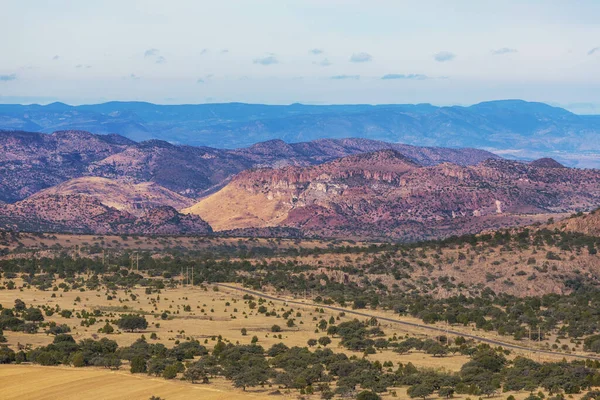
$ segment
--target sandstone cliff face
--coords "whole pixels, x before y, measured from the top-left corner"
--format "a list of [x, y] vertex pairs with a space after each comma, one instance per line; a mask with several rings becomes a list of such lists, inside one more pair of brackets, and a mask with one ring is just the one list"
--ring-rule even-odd
[[[360, 237], [429, 238], [519, 223], [532, 222], [528, 216], [546, 213], [561, 213], [589, 209], [600, 203], [600, 171], [549, 167], [544, 163], [539, 166], [504, 160], [488, 160], [474, 166], [460, 166], [447, 163], [426, 167], [420, 166], [397, 152], [385, 151], [347, 157], [317, 166], [251, 170], [238, 174], [224, 190], [208, 197], [186, 211], [208, 218], [214, 229], [237, 229], [254, 227], [283, 226], [297, 228], [308, 234], [344, 237]], [[252, 202], [262, 204], [262, 209], [250, 212], [246, 204]]]

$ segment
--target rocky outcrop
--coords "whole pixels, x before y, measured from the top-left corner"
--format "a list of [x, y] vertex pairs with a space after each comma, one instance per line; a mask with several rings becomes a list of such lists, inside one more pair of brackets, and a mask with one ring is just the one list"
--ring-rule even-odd
[[97, 177], [83, 177], [70, 180], [58, 185], [41, 191], [28, 198], [30, 200], [49, 195], [64, 195], [79, 194], [96, 199], [103, 204], [134, 215], [139, 217], [148, 211], [161, 206], [169, 206], [179, 210], [194, 205], [194, 200], [171, 191], [153, 182], [143, 182], [136, 184], [128, 180], [115, 180]]
[[[590, 209], [600, 203], [600, 171], [541, 167], [509, 160], [487, 160], [475, 166], [462, 166], [446, 163], [433, 166], [422, 166], [394, 151], [384, 151], [351, 156], [316, 166], [253, 170], [240, 173], [222, 190], [204, 199], [186, 211], [203, 217], [217, 230], [280, 226], [298, 228], [308, 235], [410, 239], [423, 239], [479, 231], [485, 229], [532, 222], [532, 216], [548, 213], [564, 213]], [[248, 204], [261, 204], [260, 208], [250, 209]]]

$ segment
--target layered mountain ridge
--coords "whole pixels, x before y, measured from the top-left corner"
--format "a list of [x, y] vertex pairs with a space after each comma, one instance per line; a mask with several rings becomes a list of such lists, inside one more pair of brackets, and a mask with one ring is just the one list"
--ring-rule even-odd
[[112, 179], [127, 179], [134, 183], [153, 182], [183, 196], [196, 199], [221, 187], [234, 175], [244, 170], [255, 167], [278, 167], [288, 165], [313, 165], [349, 155], [384, 149], [395, 149], [424, 165], [432, 165], [445, 161], [465, 165], [476, 163], [486, 159], [499, 157], [486, 151], [475, 149], [451, 149], [419, 147], [360, 139], [323, 140], [315, 142], [288, 144], [280, 140], [256, 144], [248, 148], [228, 150], [205, 147], [179, 146], [156, 140], [138, 143], [117, 135], [97, 135], [81, 131], [61, 131], [50, 134], [23, 132], [0, 132], [0, 200], [9, 203], [22, 200], [40, 191], [71, 179], [90, 176]]
[[338, 105], [269, 105], [232, 103], [226, 104], [164, 105], [136, 102], [115, 102], [93, 105], [71, 106], [60, 103], [45, 105], [0, 105], [0, 129], [37, 131], [49, 133], [58, 130], [80, 129], [100, 133], [119, 133], [135, 141], [156, 139], [188, 145], [238, 148], [273, 139], [282, 139], [287, 142], [303, 142], [326, 138], [356, 137], [423, 146], [484, 148], [515, 157], [533, 159], [550, 155], [569, 166], [600, 168], [600, 116], [574, 114], [564, 109], [545, 104], [520, 100], [502, 100], [485, 102], [466, 107], [458, 106], [439, 107], [428, 104]]
[[593, 209], [600, 203], [600, 171], [567, 168], [549, 157], [528, 163], [506, 160], [483, 150], [419, 147], [361, 139], [326, 139], [302, 143], [290, 143], [274, 140], [235, 150], [173, 145], [156, 139], [139, 143], [117, 135], [99, 135], [76, 131], [50, 133], [0, 132], [0, 228], [36, 231], [141, 234], [207, 234], [214, 230], [226, 235], [267, 235], [341, 237], [406, 240], [440, 237], [532, 222], [547, 214], [559, 215]]
[[216, 230], [226, 230], [274, 226], [300, 229], [309, 235], [343, 237], [392, 237], [398, 239], [423, 239], [478, 231], [496, 227], [534, 222], [533, 217], [544, 214], [559, 214], [588, 210], [600, 203], [600, 171], [560, 168], [555, 161], [544, 160], [527, 164], [514, 161], [491, 159], [467, 167], [445, 162], [434, 166], [423, 166], [395, 151], [385, 150], [377, 152], [350, 156], [316, 166], [250, 170], [240, 173], [223, 189], [183, 211], [201, 216]]

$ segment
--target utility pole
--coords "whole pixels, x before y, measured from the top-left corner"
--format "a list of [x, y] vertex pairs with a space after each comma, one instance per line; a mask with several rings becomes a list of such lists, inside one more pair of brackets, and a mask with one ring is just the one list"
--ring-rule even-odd
[[136, 252], [136, 268], [139, 273], [139, 254], [140, 253]]
[[533, 352], [532, 348], [531, 335], [531, 326], [528, 327], [529, 333], [529, 342], [528, 340], [529, 346], [529, 350], [530, 352], [529, 357], [531, 358]]
[[181, 268], [181, 284], [183, 288], [184, 285], [184, 278], [183, 269], [183, 265]]
[[[538, 325], [538, 337], [539, 347], [541, 347], [541, 326]], [[541, 362], [541, 353], [538, 353], [538, 362]]]

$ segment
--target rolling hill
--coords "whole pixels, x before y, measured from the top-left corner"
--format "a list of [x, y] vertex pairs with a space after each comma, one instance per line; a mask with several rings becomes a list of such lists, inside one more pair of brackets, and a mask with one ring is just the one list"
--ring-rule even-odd
[[148, 210], [139, 216], [105, 205], [96, 198], [80, 194], [44, 194], [12, 204], [0, 206], [0, 228], [6, 230], [37, 232], [60, 232], [105, 234], [170, 235], [204, 235], [212, 233], [212, 228], [198, 216], [181, 214], [171, 207], [167, 206], [159, 206]]
[[162, 206], [168, 206], [178, 210], [189, 206], [194, 203], [192, 199], [182, 196], [152, 182], [144, 182], [137, 184], [121, 180], [114, 180], [98, 177], [82, 177], [69, 180], [58, 185], [41, 191], [29, 197], [29, 201], [51, 195], [84, 195], [97, 200], [107, 206], [139, 216], [152, 209]]

